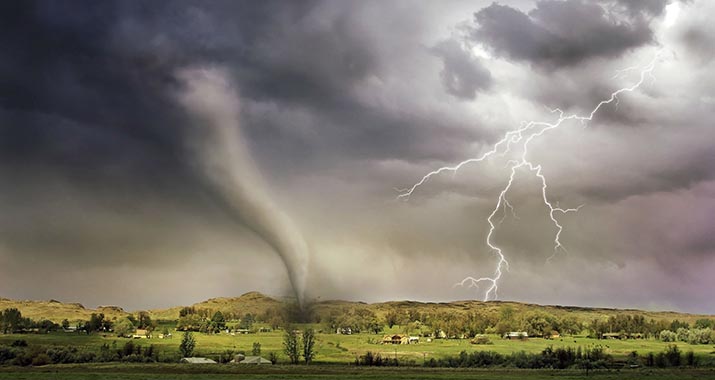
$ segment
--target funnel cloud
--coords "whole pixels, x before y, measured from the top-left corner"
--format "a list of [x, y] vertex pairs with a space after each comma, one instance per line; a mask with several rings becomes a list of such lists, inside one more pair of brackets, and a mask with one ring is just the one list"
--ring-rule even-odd
[[210, 187], [210, 193], [217, 197], [227, 212], [256, 233], [279, 254], [286, 268], [294, 294], [301, 306], [304, 300], [309, 257], [307, 245], [301, 233], [286, 213], [271, 200], [266, 187], [252, 160], [240, 129], [239, 98], [225, 72], [217, 68], [193, 68], [178, 71], [177, 77], [183, 86], [177, 97], [179, 101], [194, 117], [193, 123], [195, 127], [189, 131], [187, 143]]

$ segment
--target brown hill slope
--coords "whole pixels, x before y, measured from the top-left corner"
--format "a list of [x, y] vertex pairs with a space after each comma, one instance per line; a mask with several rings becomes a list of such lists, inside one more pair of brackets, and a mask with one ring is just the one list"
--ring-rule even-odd
[[[595, 308], [568, 306], [540, 305], [506, 301], [495, 301], [485, 302], [468, 300], [441, 303], [408, 301], [394, 301], [370, 304], [362, 302], [335, 300], [313, 302], [310, 306], [313, 313], [320, 316], [326, 316], [332, 313], [339, 313], [352, 309], [368, 309], [382, 319], [389, 311], [405, 312], [409, 311], [434, 314], [460, 314], [477, 311], [483, 314], [498, 315], [502, 308], [510, 307], [516, 315], [534, 311], [546, 312], [561, 318], [571, 315], [584, 322], [589, 322], [597, 318], [602, 319], [622, 314], [635, 315], [642, 315], [648, 320], [679, 320], [691, 323], [701, 318], [715, 318], [715, 316], [692, 314], [669, 311], [648, 311], [629, 309]], [[95, 309], [87, 309], [76, 303], [63, 303], [56, 301], [17, 301], [0, 298], [0, 310], [12, 307], [18, 308], [25, 316], [36, 320], [45, 318], [58, 322], [63, 319], [74, 320], [88, 320], [92, 312], [101, 312], [111, 319], [130, 314], [117, 307], [99, 307]], [[250, 292], [237, 297], [229, 297], [213, 298], [191, 305], [197, 309], [206, 309], [212, 312], [219, 311], [239, 316], [249, 313], [260, 316], [268, 312], [279, 310], [289, 305], [289, 302], [272, 298], [257, 292]], [[153, 319], [177, 320], [181, 306], [171, 308], [148, 311]]]
[[59, 324], [64, 318], [70, 321], [85, 320], [89, 320], [92, 313], [104, 313], [107, 318], [112, 319], [130, 315], [121, 308], [116, 306], [101, 306], [96, 309], [88, 309], [78, 303], [64, 303], [54, 300], [45, 301], [23, 300], [13, 300], [0, 298], [0, 310], [11, 308], [16, 308], [21, 311], [23, 316], [36, 320], [48, 319]]

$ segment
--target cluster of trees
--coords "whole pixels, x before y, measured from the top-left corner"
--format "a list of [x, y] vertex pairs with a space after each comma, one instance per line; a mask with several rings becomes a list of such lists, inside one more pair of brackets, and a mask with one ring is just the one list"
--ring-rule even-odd
[[605, 333], [619, 333], [624, 335], [635, 334], [643, 334], [647, 337], [654, 337], [662, 330], [667, 328], [671, 325], [681, 323], [678, 321], [669, 322], [664, 320], [647, 320], [641, 315], [628, 315], [620, 314], [618, 315], [609, 317], [607, 320], [595, 319], [590, 323], [589, 328], [591, 337], [600, 339]]
[[615, 362], [612, 356], [607, 354], [601, 346], [583, 348], [579, 347], [575, 348], [570, 347], [560, 348], [547, 347], [540, 353], [527, 353], [523, 351], [506, 355], [490, 351], [475, 351], [470, 353], [463, 351], [457, 356], [444, 359], [430, 359], [423, 364], [429, 367], [492, 367], [496, 366], [537, 369], [542, 368], [558, 369], [579, 368], [588, 371], [592, 369], [609, 368], [617, 366], [634, 365], [660, 368], [671, 367], [679, 367], [685, 365], [693, 367], [699, 364], [697, 358], [692, 351], [683, 354], [676, 345], [669, 345], [664, 351], [656, 354], [651, 353], [641, 356], [634, 351], [629, 354], [625, 362]]
[[350, 328], [352, 332], [356, 333], [363, 332], [368, 332], [376, 334], [380, 333], [383, 329], [383, 323], [378, 318], [375, 313], [368, 309], [362, 308], [347, 308], [347, 307], [340, 310], [334, 310], [325, 318], [324, 323], [328, 328], [328, 330], [334, 332], [339, 328], [341, 329]]
[[510, 306], [503, 306], [498, 313], [487, 311], [474, 311], [466, 313], [450, 313], [444, 312], [424, 313], [414, 310], [396, 308], [388, 311], [382, 319], [378, 319], [373, 312], [365, 308], [353, 307], [331, 312], [323, 321], [328, 329], [334, 331], [338, 328], [351, 328], [353, 332], [363, 332], [380, 333], [385, 325], [390, 328], [400, 326], [404, 333], [439, 336], [450, 338], [472, 337], [479, 334], [502, 334], [512, 331], [525, 331], [530, 336], [548, 336], [553, 331], [566, 335], [575, 335], [587, 330], [591, 337], [600, 338], [606, 333], [618, 333], [626, 335], [641, 334], [645, 337], [659, 337], [659, 333], [664, 330], [681, 331], [677, 339], [667, 341], [697, 341], [706, 343], [711, 341], [705, 336], [715, 325], [715, 321], [704, 319], [698, 320], [694, 325], [696, 329], [690, 329], [684, 335], [680, 329], [689, 329], [688, 324], [677, 320], [672, 321], [648, 319], [638, 314], [618, 314], [605, 319], [595, 319], [586, 324], [573, 315], [559, 317], [550, 313], [536, 310], [519, 313]]
[[59, 325], [51, 321], [44, 319], [46, 320], [35, 321], [29, 318], [23, 317], [21, 312], [16, 308], [9, 308], [0, 312], [0, 331], [4, 334], [16, 333], [33, 331], [42, 332], [42, 333], [59, 329]]
[[586, 370], [597, 368], [606, 368], [614, 362], [612, 356], [606, 353], [601, 346], [583, 348], [579, 347], [575, 348], [570, 347], [562, 348], [547, 347], [540, 353], [527, 353], [523, 351], [505, 355], [490, 351], [475, 351], [471, 353], [463, 351], [456, 357], [441, 359], [431, 359], [423, 364], [429, 367], [490, 367], [499, 366], [536, 369], [541, 368], [563, 369], [570, 368], [582, 368]]
[[180, 315], [175, 329], [183, 331], [191, 331], [207, 333], [216, 333], [222, 330], [226, 329], [226, 324], [227, 320], [221, 311], [215, 311], [209, 318], [205, 311], [207, 309], [199, 309], [198, 311], [193, 307], [185, 307], [180, 311]]
[[466, 313], [448, 313], [444, 312], [430, 313], [423, 313], [412, 311], [391, 310], [386, 313], [384, 323], [391, 328], [396, 325], [400, 325], [405, 333], [430, 334], [436, 336], [444, 335], [449, 338], [472, 337], [478, 334], [502, 334], [512, 331], [525, 331], [531, 336], [545, 336], [556, 330], [564, 334], [576, 334], [582, 331], [584, 326], [576, 317], [570, 316], [563, 318], [559, 318], [549, 313], [538, 311], [530, 311], [526, 313], [517, 313], [510, 305], [500, 309], [499, 313], [473, 311]]
[[239, 321], [235, 326], [236, 329], [244, 329], [251, 330], [253, 326], [258, 320], [253, 314], [247, 313], [236, 320], [238, 314], [234, 313], [230, 313], [232, 319], [227, 318], [226, 314], [220, 311], [216, 311], [209, 315], [209, 309], [197, 309], [194, 307], [183, 307], [180, 311], [177, 323], [177, 330], [186, 331], [190, 331], [208, 333], [216, 333], [227, 328], [227, 321]]
[[33, 332], [44, 333], [58, 330], [61, 328], [68, 329], [72, 327], [78, 332], [85, 333], [114, 331], [119, 337], [130, 336], [137, 329], [145, 329], [150, 332], [156, 328], [157, 323], [151, 319], [149, 314], [144, 311], [139, 312], [136, 317], [133, 314], [126, 317], [113, 320], [108, 319], [103, 313], [92, 313], [89, 320], [85, 321], [78, 321], [72, 324], [66, 318], [59, 324], [53, 322], [45, 319], [37, 321], [22, 316], [22, 314], [17, 308], [11, 308], [0, 311], [0, 331], [4, 334], [14, 333]]
[[146, 347], [135, 345], [132, 341], [128, 341], [121, 347], [117, 347], [116, 342], [111, 345], [103, 344], [97, 353], [72, 346], [30, 346], [23, 340], [18, 340], [9, 345], [0, 345], [0, 365], [37, 366], [49, 364], [87, 363], [94, 362], [154, 362], [159, 361], [159, 355], [153, 345]]
[[699, 328], [695, 327], [690, 329], [689, 328], [679, 327], [676, 331], [666, 330], [662, 330], [659, 334], [658, 338], [664, 342], [673, 342], [680, 341], [695, 345], [696, 344], [715, 344], [715, 331], [711, 328]]
[[[397, 357], [393, 358], [385, 357], [383, 358], [380, 353], [374, 353], [369, 350], [366, 354], [359, 357], [355, 359], [355, 365], [360, 366], [397, 366], [401, 365], [399, 360]], [[414, 362], [406, 363], [403, 361], [402, 365], [414, 365]]]
[[316, 354], [315, 347], [315, 333], [313, 329], [305, 329], [302, 333], [302, 339], [299, 331], [291, 328], [287, 328], [284, 335], [283, 345], [284, 347], [284, 352], [288, 357], [291, 364], [298, 364], [302, 355], [305, 363], [308, 364], [314, 359]]

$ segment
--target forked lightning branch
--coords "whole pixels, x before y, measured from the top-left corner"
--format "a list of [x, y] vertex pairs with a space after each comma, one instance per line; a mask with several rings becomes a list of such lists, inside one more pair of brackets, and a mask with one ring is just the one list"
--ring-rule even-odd
[[508, 200], [507, 196], [514, 185], [516, 174], [522, 170], [530, 173], [541, 182], [540, 195], [549, 217], [556, 229], [554, 237], [554, 251], [548, 260], [561, 250], [566, 251], [560, 239], [564, 228], [557, 217], [564, 214], [578, 211], [583, 205], [573, 208], [561, 208], [549, 199], [547, 179], [542, 172], [542, 166], [529, 159], [529, 146], [532, 141], [543, 136], [548, 131], [559, 128], [569, 121], [590, 122], [600, 109], [612, 103], [618, 105], [618, 97], [623, 93], [636, 91], [649, 78], [654, 79], [653, 71], [660, 56], [660, 51], [647, 65], [640, 67], [632, 67], [619, 71], [617, 77], [627, 71], [640, 70], [639, 80], [635, 83], [612, 92], [609, 97], [601, 101], [587, 115], [567, 114], [558, 108], [551, 112], [559, 116], [554, 122], [536, 121], [524, 123], [517, 129], [508, 132], [486, 152], [480, 156], [464, 160], [452, 166], [441, 167], [428, 173], [410, 187], [399, 191], [398, 199], [409, 200], [410, 196], [433, 177], [448, 172], [455, 173], [468, 164], [479, 163], [493, 156], [503, 156], [515, 149], [520, 149], [521, 153], [514, 159], [508, 161], [506, 167], [508, 175], [506, 184], [498, 194], [494, 208], [486, 220], [489, 226], [486, 243], [498, 259], [493, 276], [477, 277], [468, 276], [454, 285], [480, 288], [485, 283], [484, 301], [497, 298], [498, 285], [504, 270], [508, 270], [509, 264], [504, 252], [494, 241], [494, 233], [499, 223], [495, 218], [499, 211], [509, 209], [514, 212], [513, 206]]

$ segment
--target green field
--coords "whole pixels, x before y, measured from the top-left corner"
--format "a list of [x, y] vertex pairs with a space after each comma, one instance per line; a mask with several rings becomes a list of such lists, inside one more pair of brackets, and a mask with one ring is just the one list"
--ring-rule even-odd
[[[401, 345], [385, 345], [378, 343], [383, 335], [367, 334], [341, 335], [335, 334], [317, 334], [316, 349], [317, 353], [316, 362], [325, 364], [352, 363], [357, 356], [363, 355], [368, 351], [379, 353], [384, 357], [397, 358], [419, 365], [431, 358], [443, 358], [458, 355], [460, 351], [486, 350], [506, 354], [522, 351], [536, 354], [548, 346], [559, 347], [585, 347], [599, 345], [617, 360], [625, 358], [630, 352], [635, 351], [642, 355], [651, 352], [657, 353], [665, 350], [668, 344], [657, 340], [599, 340], [582, 337], [565, 337], [561, 339], [547, 340], [539, 338], [532, 338], [525, 341], [504, 340], [497, 336], [490, 336], [492, 344], [480, 345], [470, 344], [468, 339], [435, 339], [428, 343], [424, 337], [419, 344]], [[243, 351], [250, 353], [254, 342], [260, 343], [263, 357], [272, 352], [278, 353], [280, 359], [286, 360], [282, 348], [283, 336], [282, 330], [262, 333], [229, 335], [231, 334], [210, 334], [194, 333], [196, 344], [195, 356], [215, 358], [229, 350], [236, 352]], [[73, 346], [97, 352], [103, 343], [120, 348], [130, 339], [116, 337], [110, 334], [83, 334], [55, 332], [47, 334], [24, 334], [0, 335], [0, 344], [9, 344], [18, 339], [24, 339], [31, 345], [42, 345]], [[134, 339], [133, 342], [143, 346], [154, 345], [162, 358], [177, 357], [182, 334], [175, 331], [173, 339]], [[709, 362], [715, 361], [715, 347], [708, 345], [691, 345], [680, 342], [679, 347], [683, 352], [692, 351], [699, 357]]]
[[110, 380], [167, 379], [211, 379], [215, 380], [232, 379], [352, 379], [486, 379], [514, 380], [527, 378], [536, 380], [545, 379], [621, 379], [625, 380], [634, 379], [668, 380], [711, 379], [715, 378], [715, 369], [681, 369], [659, 370], [644, 369], [630, 370], [606, 370], [591, 372], [587, 377], [584, 372], [575, 370], [559, 370], [471, 369], [437, 369], [406, 367], [395, 368], [353, 367], [339, 365], [283, 366], [257, 367], [226, 364], [222, 365], [139, 364], [84, 364], [82, 365], [56, 365], [34, 368], [0, 367], [0, 379], [35, 380], [43, 379], [72, 380], [106, 379]]

